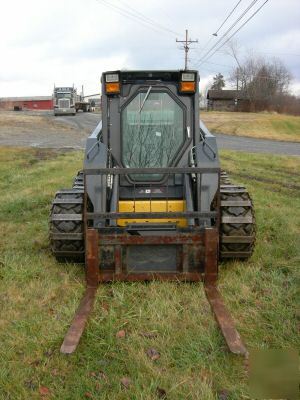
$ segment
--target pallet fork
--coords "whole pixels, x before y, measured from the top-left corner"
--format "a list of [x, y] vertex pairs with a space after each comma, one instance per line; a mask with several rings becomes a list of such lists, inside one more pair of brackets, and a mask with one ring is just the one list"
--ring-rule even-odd
[[[86, 236], [86, 289], [60, 350], [64, 354], [71, 354], [76, 350], [88, 319], [93, 307], [99, 283], [117, 280], [139, 281], [156, 279], [165, 280], [198, 281], [203, 280], [205, 292], [218, 325], [221, 331], [229, 349], [232, 353], [247, 356], [248, 352], [236, 328], [233, 320], [225, 305], [217, 286], [218, 266], [218, 249], [219, 241], [218, 230], [215, 228], [205, 228], [203, 234], [197, 236], [198, 240], [203, 241], [205, 250], [204, 273], [194, 273], [190, 272], [151, 274], [125, 274], [120, 271], [120, 242], [127, 245], [136, 244], [136, 237], [116, 235], [106, 238], [110, 243], [115, 242], [115, 263], [116, 270], [114, 274], [102, 273], [99, 270], [99, 253], [98, 249], [99, 241], [99, 233], [97, 229], [87, 227]], [[146, 242], [151, 240], [151, 244], [161, 243], [162, 237], [146, 237]], [[174, 241], [188, 243], [186, 237], [177, 237]], [[195, 235], [191, 240], [196, 241]], [[103, 242], [103, 235], [100, 242]], [[170, 236], [168, 240], [170, 243]]]

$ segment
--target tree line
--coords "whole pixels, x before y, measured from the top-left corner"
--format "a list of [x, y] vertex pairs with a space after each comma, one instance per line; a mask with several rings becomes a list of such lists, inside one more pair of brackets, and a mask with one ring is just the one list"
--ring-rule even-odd
[[[228, 79], [231, 85], [236, 89], [242, 92], [243, 96], [246, 100], [245, 105], [247, 111], [257, 112], [258, 111], [274, 111], [280, 113], [284, 113], [300, 115], [300, 98], [291, 94], [290, 89], [290, 84], [292, 77], [290, 73], [282, 61], [278, 59], [267, 60], [267, 58], [251, 55], [242, 61], [239, 59], [237, 51], [235, 47], [231, 46], [229, 50], [231, 55], [234, 57], [237, 66], [231, 70]], [[223, 74], [219, 73], [213, 78], [214, 80], [211, 89], [222, 90], [225, 86], [225, 80]]]

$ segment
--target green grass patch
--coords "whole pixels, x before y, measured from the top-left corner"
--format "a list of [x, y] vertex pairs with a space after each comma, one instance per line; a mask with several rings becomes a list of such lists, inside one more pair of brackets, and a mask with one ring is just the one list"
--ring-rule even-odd
[[[229, 400], [248, 398], [247, 370], [242, 359], [229, 353], [214, 320], [205, 297], [202, 284], [164, 283], [119, 283], [101, 286], [98, 291], [95, 309], [76, 353], [70, 356], [60, 355], [59, 349], [84, 289], [83, 266], [71, 264], [60, 265], [51, 256], [48, 241], [48, 223], [50, 204], [56, 191], [61, 188], [71, 186], [72, 179], [82, 164], [82, 152], [58, 152], [24, 149], [2, 148], [0, 152], [0, 219], [1, 236], [0, 241], [0, 399], [40, 399], [44, 388], [49, 389], [48, 399], [159, 399], [165, 389], [168, 400], [194, 399], [218, 399], [218, 393], [227, 390]], [[297, 331], [297, 268], [299, 264], [299, 158], [260, 155], [223, 151], [221, 155], [223, 168], [227, 170], [235, 182], [246, 184], [254, 199], [257, 223], [257, 244], [253, 257], [247, 262], [226, 262], [220, 268], [220, 289], [243, 337], [249, 348], [298, 348], [299, 342]], [[153, 347], [160, 353], [160, 358], [153, 362], [145, 353]], [[125, 377], [131, 378], [127, 389], [120, 381]], [[125, 338], [117, 338], [115, 333], [125, 329]]]

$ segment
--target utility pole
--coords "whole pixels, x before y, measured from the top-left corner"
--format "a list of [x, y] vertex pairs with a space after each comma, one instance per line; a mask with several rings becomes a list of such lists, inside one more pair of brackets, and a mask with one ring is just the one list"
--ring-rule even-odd
[[179, 43], [184, 43], [183, 46], [184, 52], [185, 50], [185, 70], [187, 70], [188, 62], [188, 52], [190, 48], [189, 45], [192, 43], [198, 43], [198, 39], [196, 40], [194, 40], [188, 39], [188, 30], [186, 30], [186, 35], [185, 40], [178, 40], [176, 37], [176, 42]]

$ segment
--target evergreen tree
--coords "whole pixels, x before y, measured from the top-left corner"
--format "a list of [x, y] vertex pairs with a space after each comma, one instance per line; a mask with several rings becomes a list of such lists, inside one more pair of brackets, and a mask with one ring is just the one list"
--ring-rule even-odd
[[225, 83], [224, 76], [220, 73], [218, 73], [213, 79], [214, 81], [211, 87], [212, 90], [221, 90], [225, 87]]

